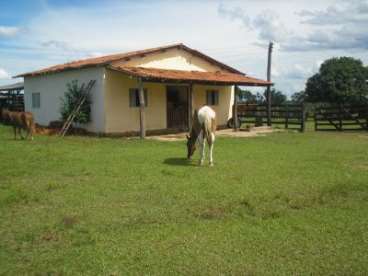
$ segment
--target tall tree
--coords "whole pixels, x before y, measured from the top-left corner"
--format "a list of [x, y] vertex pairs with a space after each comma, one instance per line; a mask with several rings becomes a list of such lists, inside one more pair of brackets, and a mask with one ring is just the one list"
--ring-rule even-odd
[[306, 85], [305, 96], [307, 101], [314, 102], [350, 103], [356, 103], [364, 101], [367, 101], [368, 91], [368, 70], [360, 60], [349, 57], [342, 57], [338, 58], [332, 58], [324, 62], [321, 66], [319, 72], [308, 79]]
[[259, 93], [253, 94], [251, 91], [247, 90], [243, 90], [239, 89], [238, 92], [239, 101], [247, 103], [255, 104], [259, 104], [263, 103], [263, 96]]
[[[261, 104], [265, 104], [266, 102], [266, 96], [267, 90], [265, 90], [263, 94], [258, 92], [255, 94], [248, 90], [240, 90], [239, 88], [238, 93], [239, 101], [245, 102], [248, 103]], [[281, 91], [277, 90], [273, 87], [271, 90], [271, 100], [273, 105], [278, 105], [285, 104], [287, 100], [287, 96]]]
[[300, 104], [304, 102], [305, 100], [305, 91], [301, 91], [299, 92], [295, 92], [295, 93], [291, 95], [291, 102], [294, 103]]
[[[270, 92], [271, 92], [271, 101], [272, 105], [281, 105], [286, 103], [287, 101], [287, 96], [281, 91], [277, 90], [274, 88], [272, 88]], [[264, 95], [264, 102], [266, 102], [267, 96], [266, 97], [267, 90], [265, 90]]]

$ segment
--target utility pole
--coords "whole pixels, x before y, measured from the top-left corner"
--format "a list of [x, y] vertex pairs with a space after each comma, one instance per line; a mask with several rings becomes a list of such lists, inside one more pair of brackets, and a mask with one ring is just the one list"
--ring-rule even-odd
[[[271, 126], [271, 109], [272, 105], [271, 98], [271, 87], [269, 84], [267, 87], [267, 94], [266, 92], [267, 97], [266, 102], [267, 100], [267, 125], [270, 126]], [[267, 73], [267, 81], [271, 82], [271, 72], [272, 56], [273, 42], [270, 42], [269, 45], [268, 50], [268, 54]]]

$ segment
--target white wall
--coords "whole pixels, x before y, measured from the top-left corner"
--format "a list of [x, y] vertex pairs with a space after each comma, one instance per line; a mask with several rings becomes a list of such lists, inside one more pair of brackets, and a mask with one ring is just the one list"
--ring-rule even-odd
[[[89, 131], [94, 132], [105, 132], [104, 92], [104, 75], [105, 69], [101, 67], [98, 68], [90, 68], [80, 69], [32, 77], [25, 77], [24, 81], [25, 105], [25, 110], [33, 113], [35, 119], [38, 124], [47, 126], [51, 121], [60, 120], [61, 115], [60, 114], [61, 100], [67, 90], [66, 84], [74, 80], [78, 80], [79, 84], [86, 83], [86, 84], [91, 80], [97, 80], [91, 91], [92, 98], [91, 115], [91, 122], [83, 127]], [[40, 108], [32, 109], [32, 93], [40, 93], [41, 100], [41, 104]]]

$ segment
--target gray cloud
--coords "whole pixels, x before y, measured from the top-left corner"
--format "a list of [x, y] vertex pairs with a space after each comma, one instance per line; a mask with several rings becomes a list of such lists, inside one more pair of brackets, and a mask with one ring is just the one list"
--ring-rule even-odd
[[281, 42], [287, 40], [291, 33], [285, 26], [280, 19], [279, 16], [274, 13], [270, 10], [265, 10], [260, 14], [252, 21], [252, 25], [254, 29], [258, 30], [259, 36], [260, 39], [266, 41], [272, 41]]
[[251, 27], [251, 23], [250, 18], [242, 8], [238, 7], [228, 8], [222, 3], [218, 6], [218, 14], [232, 20], [240, 20], [243, 26], [250, 29]]
[[306, 51], [329, 50], [368, 50], [368, 34], [367, 30], [368, 22], [368, 0], [358, 0], [349, 2], [340, 2], [328, 7], [324, 10], [314, 11], [305, 9], [297, 13], [301, 19], [301, 23], [308, 27], [308, 31], [303, 34], [300, 34], [292, 29], [285, 26], [281, 18], [273, 10], [266, 10], [252, 18], [245, 14], [243, 10], [239, 8], [227, 8], [222, 4], [218, 7], [219, 14], [234, 19], [241, 19], [244, 26], [256, 31], [259, 40], [253, 44], [264, 47], [268, 41], [273, 41], [280, 44], [280, 49], [286, 51]]
[[265, 10], [254, 18], [251, 19], [246, 12], [242, 8], [238, 7], [225, 7], [225, 5], [221, 3], [218, 7], [218, 15], [222, 16], [231, 20], [237, 20], [241, 22], [242, 26], [250, 30], [254, 30], [258, 32], [259, 38], [263, 41], [284, 41], [287, 37], [289, 32], [285, 26], [281, 21], [278, 15], [271, 10]]
[[328, 50], [351, 50], [353, 49], [368, 50], [368, 34], [366, 30], [368, 23], [368, 0], [361, 1], [357, 0], [349, 3], [339, 3], [328, 7], [324, 10], [320, 11], [312, 11], [304, 10], [298, 13], [303, 19], [301, 23], [308, 25], [312, 30], [310, 33], [303, 37], [297, 38], [298, 43], [285, 45], [284, 49], [291, 51]]
[[63, 49], [63, 50], [70, 49], [70, 47], [66, 42], [62, 41], [52, 40], [47, 40], [49, 41], [45, 41], [41, 43], [42, 46], [47, 47], [51, 47]]
[[297, 14], [305, 19], [301, 22], [308, 24], [321, 26], [322, 25], [343, 25], [351, 23], [355, 24], [368, 23], [368, 1], [364, 0], [358, 0], [356, 1], [347, 1], [343, 3], [339, 3], [328, 7], [326, 10], [318, 11], [303, 10]]

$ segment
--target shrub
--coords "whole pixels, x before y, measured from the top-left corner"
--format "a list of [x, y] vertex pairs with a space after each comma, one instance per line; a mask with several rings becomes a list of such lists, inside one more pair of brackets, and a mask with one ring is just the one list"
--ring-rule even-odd
[[[64, 98], [61, 99], [62, 103], [61, 110], [61, 116], [63, 121], [66, 121], [70, 115], [75, 109], [80, 102], [80, 101], [86, 94], [85, 87], [86, 87], [83, 83], [80, 87], [77, 80], [73, 80], [73, 81], [67, 84], [67, 90], [65, 93]], [[84, 124], [90, 122], [91, 102], [90, 95], [87, 95], [86, 99], [82, 105], [78, 113], [75, 117], [73, 121], [77, 123]]]

